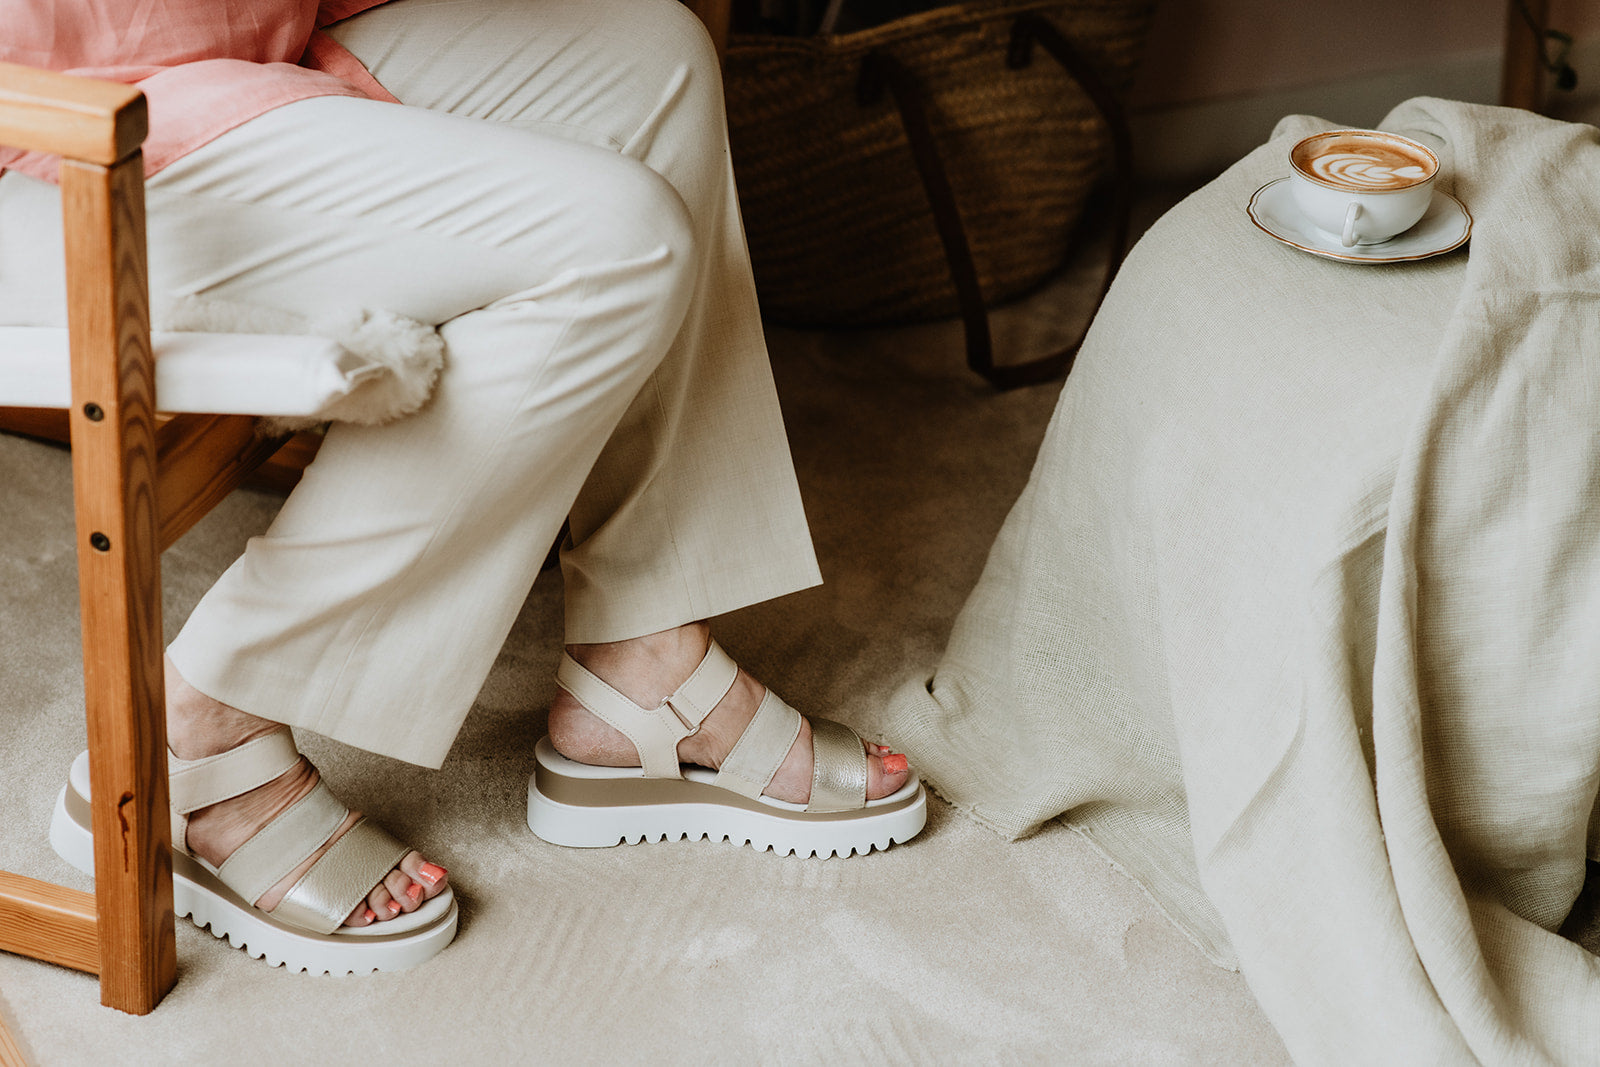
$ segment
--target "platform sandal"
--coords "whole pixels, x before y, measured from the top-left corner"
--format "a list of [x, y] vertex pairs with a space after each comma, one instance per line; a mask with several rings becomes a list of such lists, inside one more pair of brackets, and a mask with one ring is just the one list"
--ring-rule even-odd
[[[319, 780], [313, 790], [260, 830], [216, 868], [186, 849], [188, 813], [242, 794], [280, 777], [301, 759], [287, 726], [218, 755], [189, 762], [168, 754], [172, 808], [174, 901], [176, 913], [257, 958], [298, 971], [339, 974], [405, 969], [431, 958], [454, 938], [459, 914], [450, 886], [413, 912], [363, 927], [344, 927], [343, 921], [410, 850], [363, 816], [329, 848], [269, 913], [252, 903], [329, 839], [350, 813]], [[50, 841], [63, 860], [93, 875], [88, 752], [75, 759], [52, 818]]]
[[592, 713], [627, 737], [638, 751], [642, 767], [622, 768], [583, 765], [559, 755], [547, 735], [536, 746], [536, 769], [529, 782], [528, 824], [537, 836], [556, 845], [599, 847], [646, 841], [710, 838], [805, 856], [862, 854], [913, 838], [926, 822], [926, 793], [914, 774], [895, 794], [867, 801], [867, 755], [860, 739], [848, 727], [827, 720], [811, 719], [815, 770], [808, 804], [786, 803], [763, 795], [801, 729], [801, 715], [768, 689], [752, 720], [717, 771], [679, 764], [677, 743], [693, 734], [738, 678], [738, 666], [713, 640], [704, 659], [687, 681], [655, 709], [643, 709], [563, 653], [556, 683]]

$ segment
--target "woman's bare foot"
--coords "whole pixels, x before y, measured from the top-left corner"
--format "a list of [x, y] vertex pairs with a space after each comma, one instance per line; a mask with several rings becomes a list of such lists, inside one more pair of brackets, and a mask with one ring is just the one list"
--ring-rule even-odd
[[[296, 766], [278, 778], [240, 796], [195, 811], [189, 815], [187, 845], [190, 851], [216, 866], [272, 819], [308, 794], [317, 784], [319, 773], [303, 756]], [[189, 686], [169, 659], [165, 664], [168, 745], [179, 759], [194, 760], [221, 753], [276, 730], [280, 725], [224, 705]], [[416, 910], [423, 902], [438, 895], [447, 886], [448, 873], [413, 850], [368, 895], [365, 902], [346, 917], [345, 926], [365, 926]], [[255, 901], [257, 908], [270, 912], [287, 892], [356, 821], [359, 813], [353, 812], [321, 848]]]
[[[687, 679], [705, 656], [710, 642], [709, 624], [699, 622], [632, 640], [607, 644], [569, 645], [566, 650], [579, 663], [641, 707], [656, 708]], [[637, 751], [626, 737], [586, 709], [565, 690], [559, 690], [549, 713], [548, 729], [553, 746], [565, 757], [581, 763], [605, 766], [640, 766]], [[753, 717], [766, 689], [741, 669], [733, 686], [705, 720], [700, 730], [678, 744], [680, 762], [717, 769]], [[813, 768], [809, 721], [803, 721], [799, 735], [764, 794], [786, 802], [802, 804], [809, 800]], [[910, 773], [904, 756], [868, 742], [868, 800], [889, 796], [904, 785]]]

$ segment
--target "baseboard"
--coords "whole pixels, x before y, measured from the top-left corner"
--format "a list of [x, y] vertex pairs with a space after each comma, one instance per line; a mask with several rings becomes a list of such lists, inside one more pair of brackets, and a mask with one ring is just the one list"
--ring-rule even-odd
[[[1414, 96], [1433, 96], [1489, 105], [1498, 102], [1501, 56], [1498, 49], [1457, 55], [1422, 67], [1370, 75], [1322, 85], [1141, 112], [1131, 115], [1137, 169], [1143, 181], [1154, 183], [1193, 183], [1213, 177], [1266, 140], [1281, 116], [1308, 113], [1347, 126], [1373, 127], [1396, 105]], [[1551, 93], [1550, 114], [1573, 121], [1593, 121], [1600, 116], [1600, 43], [1600, 39], [1578, 42], [1570, 60], [1581, 76], [1577, 91], [1570, 93]]]

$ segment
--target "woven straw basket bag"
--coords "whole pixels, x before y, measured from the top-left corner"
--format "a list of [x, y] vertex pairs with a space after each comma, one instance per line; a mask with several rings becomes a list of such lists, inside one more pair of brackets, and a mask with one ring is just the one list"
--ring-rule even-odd
[[807, 38], [737, 34], [730, 42], [725, 65], [731, 145], [762, 310], [775, 321], [806, 325], [862, 326], [961, 316], [967, 321], [969, 363], [1001, 386], [1043, 380], [1064, 370], [1071, 353], [1057, 353], [1057, 366], [1026, 371], [994, 366], [989, 354], [985, 308], [1034, 288], [1063, 265], [1092, 187], [1116, 163], [1118, 192], [1126, 194], [1129, 145], [1117, 93], [1131, 80], [1154, 0], [974, 0], [938, 8], [855, 33]]

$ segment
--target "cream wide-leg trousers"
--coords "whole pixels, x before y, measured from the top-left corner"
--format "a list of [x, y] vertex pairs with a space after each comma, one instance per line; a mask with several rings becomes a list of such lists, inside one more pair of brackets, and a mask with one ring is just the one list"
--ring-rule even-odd
[[[702, 27], [676, 0], [397, 0], [334, 27], [335, 35], [406, 105], [322, 97], [285, 106], [250, 121], [157, 174], [147, 186], [153, 303], [192, 294], [314, 315], [376, 307], [439, 326], [448, 364], [423, 411], [379, 428], [337, 424], [278, 517], [201, 601], [168, 651], [187, 681], [234, 707], [423, 765], [440, 765], [565, 519], [571, 532], [562, 552], [568, 642], [614, 641], [651, 633], [810, 586], [819, 581], [765, 350], [729, 163], [717, 60]], [[59, 321], [59, 294], [26, 296], [42, 265], [41, 217], [60, 225], [52, 187], [10, 174], [0, 181], [0, 321]]]

